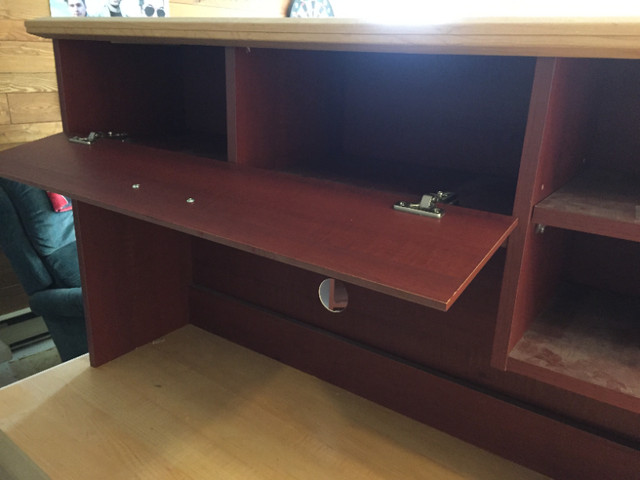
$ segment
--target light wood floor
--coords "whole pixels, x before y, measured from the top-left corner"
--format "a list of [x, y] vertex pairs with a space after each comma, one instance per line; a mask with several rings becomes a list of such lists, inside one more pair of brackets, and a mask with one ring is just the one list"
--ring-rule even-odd
[[188, 325], [164, 338], [98, 368], [90, 368], [86, 355], [0, 390], [0, 428], [53, 479], [280, 479], [541, 479], [539, 475], [282, 364]]

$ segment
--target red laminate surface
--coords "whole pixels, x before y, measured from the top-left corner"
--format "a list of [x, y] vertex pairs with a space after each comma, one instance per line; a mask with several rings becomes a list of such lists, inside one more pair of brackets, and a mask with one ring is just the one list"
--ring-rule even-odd
[[395, 211], [391, 206], [400, 199], [396, 194], [224, 163], [197, 157], [107, 140], [88, 146], [69, 143], [64, 135], [57, 135], [4, 153], [0, 166], [0, 175], [64, 193], [78, 200], [327, 275], [384, 293], [446, 311], [515, 227], [516, 221], [511, 217], [448, 206], [443, 219], [431, 219]]
[[538, 223], [562, 228], [635, 241], [640, 241], [640, 176], [627, 173], [599, 169], [587, 171], [545, 199], [535, 207], [533, 220]]

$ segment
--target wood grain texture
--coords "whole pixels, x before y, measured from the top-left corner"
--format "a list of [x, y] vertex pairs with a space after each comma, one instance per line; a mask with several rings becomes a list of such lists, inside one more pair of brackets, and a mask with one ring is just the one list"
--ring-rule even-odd
[[18, 2], [10, 0], [0, 0], [0, 18], [21, 21], [38, 17], [50, 15], [49, 0], [30, 0], [22, 2]]
[[52, 46], [49, 42], [44, 42], [13, 41], [0, 43], [0, 73], [50, 72], [54, 71], [54, 62]]
[[540, 224], [640, 242], [640, 177], [609, 170], [597, 170], [586, 172], [549, 196], [535, 207], [533, 221]]
[[519, 280], [523, 262], [523, 252], [526, 239], [531, 233], [530, 218], [533, 201], [536, 174], [545, 131], [545, 123], [549, 110], [550, 96], [558, 60], [553, 58], [537, 59], [533, 83], [523, 147], [513, 213], [519, 218], [519, 224], [509, 241], [503, 285], [492, 357], [492, 363], [496, 368], [505, 369], [507, 356], [514, 343], [512, 338], [519, 338], [518, 320], [514, 318], [515, 301], [519, 286]]
[[[441, 310], [448, 310], [517, 224], [511, 217], [450, 206], [442, 219], [436, 220], [395, 211], [391, 206], [398, 200], [396, 194], [234, 165], [176, 153], [109, 141], [100, 142], [90, 147], [70, 143], [62, 134], [5, 154], [0, 169], [2, 175], [41, 186], [49, 186], [74, 198], [206, 238], [212, 241], [248, 251]], [[185, 202], [190, 196], [196, 200], [192, 205]], [[163, 209], [156, 208], [159, 201], [165, 205]], [[132, 184], [143, 186], [133, 191]]]
[[[0, 94], [7, 108], [11, 108], [12, 99], [8, 98], [9, 94], [27, 94], [36, 93], [34, 97], [13, 98], [13, 116], [9, 116], [9, 109], [5, 112], [7, 116], [0, 119], [0, 124], [9, 126], [0, 130], [0, 148], [4, 149], [23, 142], [30, 141], [55, 132], [60, 131], [60, 127], [48, 130], [43, 122], [59, 122], [61, 116], [57, 113], [56, 84], [51, 42], [27, 33], [24, 24], [25, 19], [49, 14], [49, 4], [47, 0], [28, 0], [21, 2], [14, 2], [10, 0], [0, 0]], [[44, 99], [36, 94], [45, 92], [54, 95], [43, 102]]]
[[0, 125], [0, 144], [19, 144], [34, 141], [50, 135], [56, 134], [62, 130], [62, 126], [61, 122], [46, 122], [42, 123], [14, 124], [4, 125]]
[[507, 18], [466, 19], [456, 23], [442, 23], [426, 25], [388, 25], [363, 21], [338, 19], [310, 21], [306, 19], [191, 19], [169, 18], [160, 23], [141, 19], [123, 19], [119, 20], [92, 18], [85, 19], [45, 18], [26, 22], [27, 32], [49, 38], [102, 39], [125, 41], [166, 42], [168, 38], [177, 43], [210, 44], [223, 44], [227, 46], [251, 46], [347, 50], [388, 51], [393, 52], [583, 57], [640, 58], [639, 17], [553, 18]]
[[[276, 287], [327, 275], [351, 282], [362, 295], [354, 295], [370, 331], [350, 333], [347, 327], [331, 327], [327, 319], [289, 311], [299, 307], [281, 291], [274, 302], [254, 308], [242, 284], [227, 296], [196, 291], [191, 298], [192, 316], [199, 324], [347, 386], [368, 397], [484, 445], [561, 478], [600, 478], [612, 473], [623, 478], [639, 471], [637, 411], [603, 396], [561, 385], [563, 381], [487, 369], [490, 335], [497, 329], [499, 366], [504, 367], [506, 354], [549, 298], [562, 271], [564, 232], [535, 235], [531, 218], [532, 206], [574, 174], [589, 138], [591, 96], [584, 79], [599, 75], [591, 60], [539, 58], [537, 62], [513, 219], [453, 207], [432, 233], [423, 228], [423, 219], [395, 216], [391, 209], [393, 194], [271, 172], [129, 145], [99, 143], [91, 147], [70, 146], [62, 136], [8, 156], [0, 171], [40, 186], [54, 186], [81, 199], [79, 210], [90, 213], [84, 219], [86, 265], [96, 272], [106, 272], [111, 263], [132, 275], [120, 285], [117, 273], [93, 273], [90, 312], [94, 316], [92, 351], [100, 364], [150, 339], [145, 327], [159, 334], [177, 325], [164, 317], [160, 327], [153, 324], [152, 312], [164, 314], [164, 307], [185, 301], [183, 288], [190, 280], [169, 278], [156, 263], [164, 257], [185, 276], [194, 236], [281, 263], [282, 271], [300, 266], [304, 273], [274, 280]], [[183, 20], [149, 23], [141, 20], [112, 22], [38, 21], [29, 25], [50, 28], [44, 35], [55, 35], [62, 69], [83, 72], [76, 84], [116, 78], [129, 69], [143, 71], [134, 78], [135, 88], [123, 92], [122, 103], [130, 106], [109, 110], [112, 96], [94, 97], [99, 88], [74, 99], [73, 74], [62, 75], [67, 127], [79, 134], [92, 129], [113, 129], [111, 123], [165, 133], [182, 122], [182, 98], [173, 89], [184, 71], [211, 73], [222, 66], [221, 57], [210, 69], [184, 68], [182, 51], [198, 48], [226, 53], [227, 80], [234, 83], [225, 92], [218, 76], [212, 89], [228, 100], [227, 127], [232, 161], [274, 166], [288, 152], [281, 133], [291, 129], [313, 105], [299, 102], [313, 82], [303, 79], [323, 72], [308, 59], [339, 52], [273, 53], [260, 69], [247, 60], [261, 46], [330, 50], [538, 55], [638, 57], [638, 19], [599, 19], [554, 21], [462, 21], [454, 25], [381, 26], [351, 21], [324, 22]], [[492, 321], [498, 275], [492, 276], [490, 288], [466, 290], [482, 308], [452, 317], [452, 325], [433, 328], [433, 338], [420, 344], [429, 324], [447, 320], [442, 312], [419, 317], [423, 305], [454, 309], [448, 302], [458, 296], [518, 221], [523, 225], [509, 245], [500, 319], [496, 329]], [[241, 150], [254, 131], [274, 133], [248, 155]], [[383, 337], [396, 312], [407, 319], [408, 331]], [[109, 44], [72, 39], [104, 39], [118, 42], [199, 44], [187, 46]], [[317, 108], [320, 128], [331, 124], [340, 108], [329, 107], [328, 121]], [[139, 102], [147, 82], [159, 78], [165, 83]], [[163, 301], [146, 311], [154, 296], [136, 285], [148, 283]], [[237, 100], [262, 86], [258, 100], [244, 106]], [[424, 367], [390, 359], [398, 353], [424, 363]], [[246, 80], [256, 73], [269, 73], [263, 84]], [[445, 338], [475, 321], [479, 322], [451, 341]], [[631, 73], [625, 92], [634, 92], [637, 74]], [[104, 65], [93, 61], [94, 53], [107, 51]], [[126, 319], [110, 331], [109, 321], [116, 315]], [[458, 369], [467, 377], [452, 382], [450, 371]], [[308, 146], [297, 138], [289, 145], [304, 151]], [[118, 335], [130, 323], [132, 335], [122, 340]], [[266, 148], [271, 158], [262, 163], [255, 160]], [[364, 76], [347, 96], [352, 97], [369, 75]], [[514, 118], [524, 122], [524, 101]], [[148, 236], [162, 244], [145, 249]], [[633, 116], [625, 116], [632, 132], [637, 124]], [[357, 104], [366, 112], [370, 94]], [[503, 428], [486, 427], [498, 417]], [[475, 332], [478, 344], [465, 351]], [[185, 322], [185, 310], [179, 311], [178, 326]], [[167, 278], [168, 285], [156, 286], [152, 281]], [[385, 305], [386, 313], [366, 310]], [[507, 161], [512, 176], [517, 162]], [[197, 94], [184, 102], [193, 107]], [[192, 120], [197, 125], [203, 117], [199, 112]], [[157, 59], [148, 61], [147, 55], [155, 51]], [[127, 255], [118, 251], [122, 239]], [[207, 82], [193, 82], [196, 90]], [[127, 312], [117, 310], [121, 300]], [[288, 87], [294, 101], [287, 102]], [[301, 316], [292, 322], [286, 315]]]
[[74, 214], [79, 248], [89, 347], [92, 365], [97, 366], [186, 324], [188, 319], [187, 290], [190, 274], [189, 245], [187, 236], [173, 230], [166, 229], [79, 202], [74, 202]]
[[498, 252], [488, 265], [483, 269], [448, 312], [442, 312], [350, 284], [345, 283], [349, 299], [347, 307], [339, 314], [328, 312], [321, 304], [318, 294], [319, 285], [327, 276], [286, 265], [280, 262], [195, 238], [193, 249], [193, 285], [200, 289], [211, 290], [250, 302], [261, 308], [279, 313], [341, 336], [382, 350], [422, 365], [427, 365], [453, 375], [474, 379], [478, 371], [484, 371], [488, 365], [486, 352], [491, 342], [504, 260], [502, 251]]
[[288, 479], [330, 478], [337, 479], [440, 478], [444, 480], [468, 478], [483, 480], [510, 478], [542, 480], [542, 476], [301, 372], [195, 328], [190, 325], [99, 368], [90, 368], [86, 355], [0, 391], [0, 428], [54, 480], [95, 479], [200, 479], [214, 476], [222, 478]]
[[11, 117], [10, 115], [8, 99], [6, 94], [0, 94], [0, 125], [6, 125], [11, 123]]
[[194, 296], [194, 324], [300, 369], [458, 437], [556, 478], [591, 478], [595, 480], [610, 475], [631, 479], [640, 465], [640, 458], [636, 449], [618, 444], [552, 419], [469, 388], [406, 363], [390, 359], [387, 355], [305, 326], [233, 298], [203, 294]]
[[52, 121], [55, 122], [60, 120], [60, 113], [59, 102], [57, 93], [16, 93], [7, 94], [7, 97], [12, 124], [37, 123], [48, 122]]
[[46, 92], [48, 93], [57, 92], [57, 87], [56, 74], [53, 72], [14, 73], [0, 73], [0, 93], [35, 93]]
[[31, 41], [40, 42], [45, 39], [27, 33], [25, 29], [23, 20], [6, 19], [0, 18], [0, 42], [17, 41]]
[[306, 52], [262, 49], [251, 51], [236, 49], [233, 76], [235, 80], [233, 101], [235, 110], [235, 140], [237, 147], [236, 163], [271, 168], [281, 168], [309, 161], [314, 158], [327, 158], [340, 150], [340, 130], [342, 126], [343, 108], [341, 104], [343, 73], [341, 69], [345, 59], [329, 52], [321, 52], [311, 55]]

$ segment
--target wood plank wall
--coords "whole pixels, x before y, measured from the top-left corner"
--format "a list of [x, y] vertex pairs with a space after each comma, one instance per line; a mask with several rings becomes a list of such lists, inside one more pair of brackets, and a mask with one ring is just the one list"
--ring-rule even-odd
[[[62, 131], [52, 46], [51, 41], [30, 35], [25, 31], [24, 19], [50, 16], [49, 0], [0, 0], [0, 151]], [[290, 0], [173, 0], [170, 7], [171, 16], [220, 17], [278, 17], [285, 16]]]
[[49, 15], [49, 0], [0, 0], [0, 150], [56, 133], [62, 130], [60, 118], [52, 45], [49, 41], [27, 34], [23, 24], [25, 19]]

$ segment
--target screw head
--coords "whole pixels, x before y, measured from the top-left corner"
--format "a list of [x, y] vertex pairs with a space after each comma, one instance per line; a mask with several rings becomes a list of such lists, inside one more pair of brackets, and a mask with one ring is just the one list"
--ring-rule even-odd
[[140, 189], [140, 184], [136, 183], [134, 184], [132, 184], [132, 189], [136, 190], [139, 189]]
[[190, 197], [186, 199], [186, 203], [191, 204], [195, 203], [195, 199], [191, 197]]

